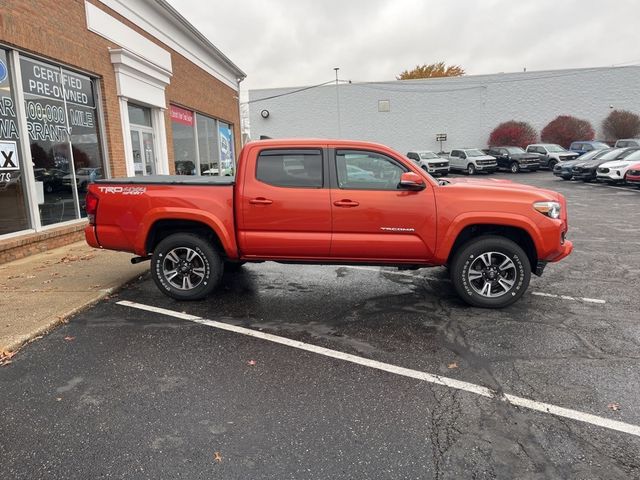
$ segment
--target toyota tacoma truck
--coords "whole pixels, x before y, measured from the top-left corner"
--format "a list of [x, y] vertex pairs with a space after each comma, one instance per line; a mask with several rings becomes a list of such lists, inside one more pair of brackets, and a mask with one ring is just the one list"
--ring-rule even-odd
[[154, 176], [99, 180], [89, 186], [86, 201], [89, 224], [85, 230], [86, 241], [93, 247], [131, 252], [133, 263], [149, 259], [152, 278], [163, 293], [177, 300], [204, 299], [219, 285], [224, 268], [235, 268], [246, 262], [274, 261], [279, 263], [380, 265], [411, 269], [447, 265], [455, 291], [470, 305], [489, 308], [506, 307], [519, 299], [528, 287], [531, 274], [541, 275], [547, 263], [561, 260], [572, 252], [572, 243], [566, 239], [568, 224], [565, 198], [559, 193], [505, 180], [444, 179], [437, 181], [408, 158], [385, 146], [368, 142], [295, 139], [291, 140], [264, 140], [248, 143], [240, 152], [236, 177]]

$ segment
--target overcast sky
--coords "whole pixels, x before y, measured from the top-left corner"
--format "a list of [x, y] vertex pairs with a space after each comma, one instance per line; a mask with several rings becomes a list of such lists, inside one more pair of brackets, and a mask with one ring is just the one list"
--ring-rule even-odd
[[227, 1], [195, 0], [169, 0], [172, 5], [248, 75], [241, 85], [244, 97], [247, 89], [299, 86], [322, 83], [334, 79], [333, 67], [340, 67], [340, 79], [356, 81], [392, 81], [402, 70], [437, 61], [460, 65], [470, 74], [539, 70], [640, 63], [640, 42], [638, 38], [640, 0], [315, 0], [245, 0]]

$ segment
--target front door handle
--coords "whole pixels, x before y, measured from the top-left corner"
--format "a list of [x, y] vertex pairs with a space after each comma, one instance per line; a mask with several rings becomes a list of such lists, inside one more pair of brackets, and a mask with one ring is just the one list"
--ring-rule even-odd
[[342, 199], [344, 200], [335, 201], [333, 204], [337, 207], [350, 208], [359, 206], [359, 202], [354, 201], [346, 199]]
[[263, 197], [258, 197], [250, 200], [249, 201], [250, 204], [259, 205], [269, 205], [273, 203], [273, 201], [265, 198]]

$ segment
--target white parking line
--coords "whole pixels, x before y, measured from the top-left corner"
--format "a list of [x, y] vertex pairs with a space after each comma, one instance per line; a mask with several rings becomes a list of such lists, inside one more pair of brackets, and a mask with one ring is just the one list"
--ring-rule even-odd
[[552, 294], [541, 292], [533, 291], [532, 295], [547, 297], [552, 298], [557, 298], [565, 300], [578, 301], [587, 302], [585, 303], [605, 304], [606, 302], [605, 300], [582, 297], [575, 297], [564, 295], [560, 295]]
[[509, 394], [498, 396], [496, 392], [486, 387], [458, 380], [377, 361], [318, 346], [242, 327], [219, 322], [188, 314], [129, 301], [118, 301], [118, 305], [129, 307], [182, 319], [219, 329], [253, 337], [298, 349], [349, 362], [363, 366], [459, 390], [489, 398], [502, 400], [513, 405], [561, 417], [567, 418], [640, 437], [640, 426], [630, 424], [571, 409], [557, 406]]
[[[344, 266], [343, 268], [362, 270], [395, 275], [407, 276], [417, 278], [425, 278], [446, 281], [451, 281], [447, 278], [433, 277], [407, 272], [388, 270], [383, 270], [379, 268], [358, 266]], [[551, 294], [537, 291], [532, 293], [532, 295], [554, 298], [572, 301], [580, 301], [588, 303], [601, 304], [605, 304], [606, 300], [581, 297], [576, 297], [564, 295]]]

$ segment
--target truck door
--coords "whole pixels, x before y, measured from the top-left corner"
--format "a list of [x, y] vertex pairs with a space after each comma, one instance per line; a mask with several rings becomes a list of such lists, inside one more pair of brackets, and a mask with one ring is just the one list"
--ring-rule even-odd
[[243, 257], [294, 259], [328, 258], [330, 254], [331, 230], [331, 207], [325, 150], [320, 148], [272, 149], [259, 150], [249, 156], [239, 194], [240, 215], [237, 219], [239, 248]]
[[331, 150], [332, 187], [331, 195], [333, 218], [333, 234], [331, 246], [331, 257], [336, 260], [407, 262], [426, 262], [434, 255], [436, 237], [436, 217], [433, 185], [427, 182], [425, 189], [418, 191], [406, 190], [399, 187], [400, 175], [410, 169], [399, 160], [378, 152], [346, 149]]

